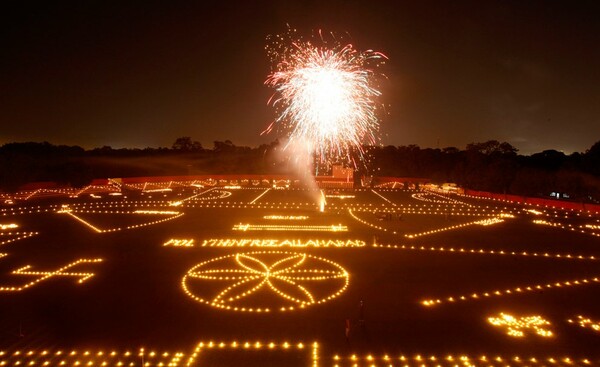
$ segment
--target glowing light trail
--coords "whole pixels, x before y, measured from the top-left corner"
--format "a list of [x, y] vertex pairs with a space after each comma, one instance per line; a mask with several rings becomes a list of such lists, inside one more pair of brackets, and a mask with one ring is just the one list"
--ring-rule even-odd
[[523, 250], [518, 251], [504, 250], [498, 250], [466, 248], [442, 247], [406, 245], [395, 245], [389, 244], [385, 245], [381, 244], [374, 244], [373, 247], [377, 248], [422, 251], [435, 251], [451, 253], [464, 254], [466, 253], [482, 255], [513, 256], [534, 257], [538, 257], [569, 260], [586, 260], [597, 261], [598, 259], [592, 255], [574, 255], [566, 253], [544, 253], [530, 252]]
[[[0, 233], [0, 245], [2, 245], [17, 241], [23, 239], [31, 237], [39, 234], [39, 232], [7, 232], [9, 233], [5, 232], [4, 233]], [[5, 240], [2, 239], [5, 238], [9, 238]]]
[[266, 215], [268, 216], [263, 216], [263, 219], [270, 220], [288, 220], [292, 221], [301, 220], [306, 220], [310, 218], [307, 216], [297, 216], [277, 215]]
[[74, 214], [69, 210], [63, 210], [58, 212], [58, 213], [62, 213], [67, 214], [81, 223], [85, 225], [94, 231], [98, 233], [102, 233], [104, 231], [86, 221], [80, 217]]
[[236, 231], [316, 231], [339, 232], [348, 232], [348, 227], [344, 225], [338, 224], [340, 225], [264, 225], [242, 224], [237, 224], [232, 229]]
[[[73, 210], [68, 207], [63, 206], [63, 207], [55, 213], [62, 214], [67, 214], [78, 221], [94, 231], [98, 233], [106, 233], [115, 232], [123, 230], [129, 230], [156, 224], [161, 223], [178, 218], [184, 215], [184, 213], [177, 212], [163, 211], [138, 211], [129, 213], [125, 212], [117, 212], [115, 213], [128, 214], [135, 214], [140, 215], [149, 214], [172, 215], [168, 213], [175, 213], [175, 215], [170, 216], [164, 219], [161, 219], [145, 223], [131, 225], [124, 227], [119, 227], [107, 229], [101, 229], [73, 213]], [[116, 214], [108, 211], [100, 212], [100, 213], [109, 214], [109, 213]], [[89, 213], [95, 213], [95, 211], [86, 211]]]
[[520, 294], [528, 292], [535, 292], [546, 289], [564, 288], [576, 286], [587, 285], [594, 283], [599, 283], [600, 279], [597, 277], [592, 278], [588, 278], [554, 282], [555, 283], [540, 284], [510, 288], [502, 290], [497, 289], [497, 290], [484, 291], [479, 293], [466, 294], [458, 296], [452, 296], [445, 299], [428, 299], [420, 302], [423, 306], [430, 307], [444, 303], [460, 301], [475, 300], [492, 297], [509, 295], [514, 294]]
[[253, 204], [257, 201], [269, 191], [272, 189], [270, 188], [267, 189], [253, 200], [249, 203], [251, 204]]
[[396, 204], [382, 195], [376, 191], [375, 190], [371, 190], [372, 192], [381, 198], [385, 201], [391, 204], [393, 205], [391, 206], [397, 206], [397, 204]]

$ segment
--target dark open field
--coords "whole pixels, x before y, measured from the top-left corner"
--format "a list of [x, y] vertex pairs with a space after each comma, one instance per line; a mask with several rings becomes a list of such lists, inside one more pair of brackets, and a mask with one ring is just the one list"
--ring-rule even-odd
[[[133, 351], [137, 357], [123, 357], [128, 365], [140, 365], [144, 357], [138, 354], [140, 349], [183, 353], [181, 360], [145, 356], [144, 364], [233, 366], [434, 365], [574, 365], [597, 364], [600, 360], [600, 332], [568, 321], [582, 315], [598, 325], [600, 321], [600, 248], [598, 216], [536, 208], [537, 214], [510, 204], [400, 190], [327, 191], [326, 212], [320, 213], [314, 200], [320, 193], [298, 190], [232, 189], [188, 189], [166, 192], [21, 202], [2, 208], [0, 224], [17, 224], [19, 228], [0, 231], [0, 287], [31, 285], [19, 291], [0, 291], [0, 359], [5, 365], [42, 364], [44, 358], [14, 356], [15, 352], [50, 350]], [[517, 318], [538, 315], [550, 323], [541, 327], [553, 333], [545, 338], [526, 328], [522, 337], [508, 336], [506, 327], [492, 325], [487, 319], [503, 312]], [[207, 239], [272, 240], [282, 247], [239, 246], [223, 247], [201, 246]], [[364, 247], [311, 247], [310, 240], [364, 241]], [[165, 245], [170, 239], [194, 240], [191, 247]], [[58, 272], [61, 268], [80, 259], [102, 259], [95, 263], [81, 263]], [[207, 343], [195, 359], [192, 353], [200, 341]], [[310, 245], [303, 247], [289, 247], [286, 239]], [[345, 319], [351, 322], [349, 341], [345, 337]], [[7, 242], [29, 232], [38, 232], [30, 237]], [[462, 355], [485, 360], [460, 361]], [[79, 273], [94, 273], [85, 282]], [[230, 344], [252, 342], [248, 348]], [[58, 356], [48, 363], [59, 365]], [[534, 224], [535, 219], [552, 225]], [[74, 365], [75, 356], [65, 362]], [[289, 351], [282, 346], [289, 341]]]

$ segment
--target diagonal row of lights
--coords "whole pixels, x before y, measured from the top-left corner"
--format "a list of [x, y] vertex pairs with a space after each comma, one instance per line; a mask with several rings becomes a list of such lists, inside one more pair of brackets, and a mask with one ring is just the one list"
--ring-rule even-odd
[[451, 303], [455, 302], [476, 300], [494, 297], [526, 293], [549, 289], [563, 288], [577, 286], [587, 285], [600, 282], [598, 276], [593, 278], [587, 278], [574, 280], [562, 281], [552, 283], [548, 283], [544, 285], [540, 284], [516, 287], [502, 290], [494, 290], [457, 296], [452, 296], [442, 299], [426, 299], [420, 302], [423, 306], [430, 307], [446, 303]]
[[[419, 233], [409, 234], [405, 234], [404, 237], [411, 239], [418, 237], [424, 236], [446, 231], [459, 229], [474, 225], [487, 226], [496, 224], [504, 222], [504, 218], [515, 218], [512, 214], [502, 213], [496, 217], [489, 218], [447, 227], [427, 231]], [[372, 228], [386, 232], [388, 232], [387, 228], [369, 222], [359, 217], [350, 209], [348, 209], [350, 216], [359, 222], [363, 224]], [[397, 231], [390, 231], [393, 234], [398, 234]]]
[[497, 224], [504, 222], [504, 218], [511, 215], [507, 215], [500, 217], [496, 217], [470, 222], [452, 226], [440, 228], [433, 230], [426, 231], [419, 233], [410, 234], [406, 234], [403, 236], [410, 239], [414, 238], [446, 231], [452, 230], [459, 229], [475, 225], [486, 226]]
[[[600, 227], [593, 225], [587, 225], [576, 227], [570, 224], [565, 224], [558, 222], [553, 222], [540, 219], [536, 219], [538, 220], [533, 220], [533, 223], [540, 225], [542, 225], [560, 228], [564, 230], [576, 231], [581, 233], [590, 235], [600, 237], [600, 232], [594, 232]], [[586, 230], [586, 228], [591, 230], [593, 231]]]
[[[184, 213], [180, 213], [166, 218], [157, 220], [150, 222], [122, 227], [113, 228], [109, 229], [100, 229], [84, 219], [76, 215], [71, 209], [67, 208], [64, 208], [56, 213], [62, 214], [66, 214], [83, 224], [94, 231], [98, 233], [107, 233], [133, 229], [152, 225], [161, 223], [175, 219], [180, 217], [184, 215]], [[135, 212], [134, 212], [134, 214], [140, 214]], [[94, 213], [93, 211], [90, 213]], [[111, 212], [104, 212], [107, 213]]]
[[493, 255], [504, 256], [508, 255], [513, 256], [536, 257], [552, 258], [576, 260], [597, 260], [599, 259], [592, 255], [578, 255], [555, 253], [543, 253], [523, 251], [498, 250], [478, 249], [472, 249], [448, 247], [419, 246], [411, 245], [393, 245], [373, 244], [373, 247], [378, 248], [423, 251], [459, 253], [466, 253], [488, 255]]
[[[4, 233], [0, 233], [0, 245], [4, 245], [13, 242], [34, 236], [39, 234], [39, 232], [2, 232]], [[2, 238], [7, 238], [5, 239]]]

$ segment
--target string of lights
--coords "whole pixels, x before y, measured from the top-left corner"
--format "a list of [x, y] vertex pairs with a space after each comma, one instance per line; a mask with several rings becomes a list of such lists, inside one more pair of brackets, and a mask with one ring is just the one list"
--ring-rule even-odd
[[[267, 313], [274, 309], [282, 311], [291, 311], [326, 302], [339, 296], [349, 285], [349, 274], [343, 267], [329, 260], [311, 255], [298, 253], [274, 251], [257, 251], [259, 252], [239, 253], [218, 257], [198, 264], [188, 271], [181, 282], [184, 292], [194, 300], [220, 309], [244, 312]], [[264, 304], [262, 297], [253, 297], [260, 289], [269, 289], [283, 301], [279, 306], [275, 304]], [[198, 289], [202, 292], [208, 292], [207, 282], [218, 282], [227, 281], [231, 283], [215, 295], [209, 297], [197, 295]], [[308, 288], [313, 287], [324, 288], [326, 295], [316, 298]], [[248, 298], [252, 298], [253, 304], [263, 301], [264, 306], [243, 306]]]
[[371, 190], [371, 192], [372, 192], [388, 203], [395, 207], [398, 204], [396, 204], [376, 191], [375, 190]]
[[297, 353], [305, 353], [304, 358], [307, 367], [317, 367], [320, 361], [335, 367], [351, 366], [420, 367], [454, 367], [458, 366], [485, 367], [509, 367], [542, 366], [571, 367], [596, 365], [598, 361], [590, 358], [566, 356], [554, 356], [550, 355], [540, 356], [501, 355], [497, 354], [491, 355], [482, 354], [478, 355], [460, 354], [432, 355], [415, 354], [411, 355], [403, 353], [377, 355], [369, 353], [358, 354], [350, 352], [346, 355], [334, 354], [325, 358], [321, 356], [321, 343], [251, 341], [203, 341], [198, 343], [191, 353], [160, 351], [144, 348], [121, 351], [99, 349], [95, 350], [85, 349], [19, 349], [8, 351], [0, 350], [0, 366], [42, 366], [47, 367], [70, 366], [76, 367], [95, 366], [106, 367], [110, 366], [123, 367], [189, 367], [201, 364], [204, 353], [216, 353], [285, 351], [292, 358], [298, 358]]
[[547, 338], [553, 336], [553, 332], [549, 328], [551, 323], [539, 315], [516, 317], [509, 314], [501, 313], [496, 317], [490, 317], [487, 319], [489, 323], [496, 327], [500, 327], [506, 330], [507, 335], [514, 337], [524, 337], [526, 333], [530, 332], [539, 336]]
[[249, 202], [249, 204], [254, 204], [256, 202], [271, 190], [271, 188], [269, 188], [267, 189], [259, 195], [256, 198]]
[[376, 248], [421, 251], [428, 251], [452, 253], [465, 253], [486, 255], [509, 256], [539, 257], [572, 260], [589, 260], [596, 261], [598, 258], [592, 255], [575, 255], [566, 253], [550, 253], [546, 252], [542, 253], [525, 251], [525, 250], [516, 251], [512, 250], [494, 250], [479, 248], [480, 249], [459, 247], [460, 248], [437, 246], [429, 246], [385, 244], [372, 244]]
[[595, 321], [587, 317], [580, 315], [579, 315], [574, 319], [568, 319], [567, 322], [573, 324], [577, 324], [579, 327], [584, 328], [588, 328], [594, 331], [595, 332], [599, 332], [600, 334], [600, 321], [597, 320]]
[[[86, 213], [109, 214], [153, 214], [170, 215], [169, 217], [144, 223], [120, 227], [105, 229], [99, 228], [88, 221], [75, 214], [73, 210], [67, 207], [65, 207], [56, 212], [59, 214], [66, 214], [89, 228], [97, 233], [109, 233], [118, 231], [135, 229], [157, 224], [176, 219], [184, 215], [184, 212], [162, 212], [152, 211], [155, 213], [141, 212], [123, 212], [115, 211], [117, 212], [105, 211], [92, 211], [78, 210], [77, 213]], [[171, 214], [173, 213], [179, 213], [177, 214]]]
[[80, 278], [76, 281], [81, 284], [96, 274], [92, 273], [82, 273], [78, 272], [76, 273], [66, 271], [81, 264], [92, 263], [98, 263], [103, 261], [103, 259], [79, 259], [60, 268], [54, 271], [30, 271], [31, 265], [24, 266], [12, 272], [15, 275], [23, 275], [35, 277], [35, 279], [21, 286], [0, 286], [0, 292], [18, 292], [32, 287], [41, 282], [54, 277], [71, 277]]
[[[564, 230], [575, 231], [593, 236], [600, 237], [600, 233], [596, 232], [594, 227], [589, 225], [581, 225], [577, 227], [571, 224], [565, 224], [558, 222], [547, 221], [540, 219], [537, 219], [532, 222], [539, 225], [542, 225], [559, 228]], [[585, 229], [587, 228], [592, 228], [592, 232]]]
[[232, 230], [237, 231], [299, 231], [322, 232], [348, 232], [348, 227], [340, 224], [336, 225], [268, 225], [246, 224], [241, 223], [233, 226]]
[[39, 234], [39, 232], [4, 232], [0, 233], [0, 246], [3, 245], [13, 242], [32, 237]]
[[439, 305], [445, 303], [451, 303], [463, 301], [471, 301], [495, 297], [520, 294], [552, 289], [563, 288], [593, 284], [600, 282], [598, 276], [593, 278], [587, 278], [563, 281], [558, 281], [553, 283], [539, 284], [509, 288], [503, 290], [499, 289], [487, 291], [477, 292], [470, 294], [455, 296], [450, 296], [443, 299], [427, 299], [420, 302], [423, 306], [429, 307]]
[[589, 358], [582, 358], [550, 356], [532, 356], [524, 357], [516, 355], [512, 356], [505, 356], [499, 355], [489, 356], [484, 354], [477, 356], [464, 354], [456, 355], [450, 354], [443, 356], [430, 355], [428, 356], [418, 354], [410, 356], [406, 354], [402, 354], [394, 356], [387, 354], [376, 356], [372, 354], [361, 355], [353, 354], [346, 356], [336, 355], [332, 356], [334, 367], [349, 366], [357, 367], [362, 366], [370, 367], [382, 365], [388, 367], [455, 367], [459, 366], [468, 367], [501, 367], [534, 366], [587, 366], [594, 365], [598, 362]]

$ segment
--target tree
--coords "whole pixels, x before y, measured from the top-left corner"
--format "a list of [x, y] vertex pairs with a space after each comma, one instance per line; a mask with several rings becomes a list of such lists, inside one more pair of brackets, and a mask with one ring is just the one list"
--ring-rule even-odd
[[235, 152], [236, 148], [236, 146], [229, 140], [225, 140], [224, 142], [220, 141], [214, 141], [214, 146], [213, 151], [216, 153], [231, 153]]
[[203, 149], [201, 143], [197, 141], [193, 141], [191, 137], [181, 137], [176, 139], [172, 146], [173, 151], [174, 150], [183, 151], [199, 151]]
[[584, 170], [596, 176], [600, 176], [600, 141], [593, 144], [591, 148], [585, 152], [584, 157]]
[[477, 152], [486, 155], [490, 155], [495, 153], [502, 154], [514, 155], [517, 153], [518, 149], [506, 142], [501, 143], [496, 140], [491, 140], [481, 143], [471, 143], [466, 145], [466, 150], [470, 152]]

